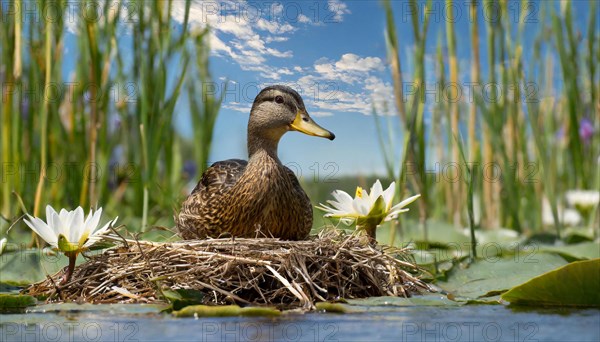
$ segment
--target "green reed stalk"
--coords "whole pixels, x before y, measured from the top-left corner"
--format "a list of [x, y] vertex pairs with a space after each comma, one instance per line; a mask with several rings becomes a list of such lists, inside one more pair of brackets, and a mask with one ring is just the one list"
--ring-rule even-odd
[[[9, 128], [11, 127], [11, 115], [9, 114], [12, 108], [12, 96], [8, 96], [2, 103], [0, 115], [2, 126], [2, 136], [0, 140], [2, 154], [1, 159], [5, 168], [9, 167], [11, 160], [11, 133]], [[14, 68], [11, 62], [14, 55], [11, 51], [11, 34], [9, 24], [2, 21], [0, 24], [0, 39], [2, 58], [6, 62], [5, 66], [7, 74], [6, 91], [8, 95], [14, 91], [12, 79], [13, 75], [12, 69]], [[0, 208], [0, 214], [5, 217], [9, 217], [11, 209], [10, 200], [10, 187], [13, 182], [12, 178], [8, 178], [6, 181], [2, 180], [2, 205]], [[0, 16], [4, 18], [5, 14], [2, 6], [0, 6]], [[0, 233], [3, 231], [0, 228]]]
[[[438, 101], [432, 114], [433, 147], [435, 148], [435, 160], [441, 165], [445, 165], [447, 159], [449, 142], [445, 139], [451, 134], [444, 134], [443, 130], [448, 129], [449, 117], [449, 113], [447, 109], [447, 104], [443, 101]], [[453, 201], [452, 191], [450, 183], [445, 181], [441, 182], [436, 181], [437, 187], [433, 189], [436, 190], [432, 195], [432, 199], [437, 201], [431, 205], [433, 205], [438, 217], [442, 217], [447, 221], [451, 221], [451, 214], [447, 211], [452, 209], [447, 204]], [[436, 54], [436, 75], [438, 84], [442, 85], [446, 83], [446, 74], [443, 51], [443, 35], [439, 32], [437, 41]]]
[[[40, 175], [36, 191], [34, 205], [33, 215], [38, 216], [41, 203], [42, 193], [46, 176], [47, 155], [47, 151], [48, 129], [47, 131], [49, 110], [50, 105], [49, 100], [49, 87], [45, 87], [42, 111], [41, 116], [40, 165]], [[46, 36], [45, 37], [45, 80], [44, 84], [47, 85], [51, 83], [52, 65], [51, 59], [52, 37], [52, 24], [48, 19], [45, 23]]]
[[[397, 112], [404, 127], [404, 131], [406, 135], [408, 120], [404, 101], [403, 86], [403, 78], [399, 53], [399, 45], [396, 33], [396, 28], [390, 1], [383, 1], [386, 17], [386, 25], [385, 36], [387, 49], [392, 71], [393, 89], [394, 96]], [[400, 165], [398, 177], [397, 181], [398, 185], [398, 197], [403, 199], [405, 190], [405, 167], [409, 160], [409, 154], [405, 154]], [[410, 141], [405, 139], [406, 149], [410, 149]], [[400, 218], [398, 220], [398, 229], [402, 229], [402, 222]], [[395, 230], [392, 235], [395, 239]]]
[[477, 257], [477, 248], [476, 250], [477, 243], [475, 233], [474, 213], [473, 204], [473, 191], [475, 180], [475, 175], [471, 167], [469, 166], [469, 162], [465, 155], [463, 143], [462, 136], [454, 136], [455, 142], [459, 149], [461, 159], [467, 172], [467, 176], [465, 182], [467, 185], [467, 202], [468, 220], [470, 233], [471, 247], [471, 261], [474, 261]]
[[[0, 14], [4, 19], [0, 24], [0, 51], [2, 61], [3, 81], [10, 89], [1, 105], [0, 162], [20, 168], [13, 173], [7, 169], [6, 180], [0, 187], [0, 214], [8, 219], [17, 217], [16, 212], [21, 209], [10, 197], [12, 193], [23, 200], [24, 208], [33, 207], [32, 214], [40, 214], [46, 202], [55, 206], [103, 205], [110, 214], [119, 214], [130, 222], [136, 220], [135, 216], [144, 216], [146, 227], [151, 215], [168, 217], [182, 187], [181, 172], [183, 141], [173, 126], [173, 112], [187, 71], [188, 47], [206, 42], [194, 42], [186, 29], [178, 28], [171, 15], [175, 2], [169, 0], [161, 2], [136, 2], [130, 4], [137, 10], [130, 37], [121, 37], [117, 31], [124, 28], [120, 13], [125, 7], [123, 2], [102, 7], [101, 22], [78, 17], [77, 34], [71, 36], [65, 29], [64, 22], [47, 20], [44, 11], [47, 2], [37, 2], [27, 8], [37, 13], [26, 16], [27, 22], [21, 23], [22, 2], [10, 1], [0, 6]], [[62, 54], [67, 40], [76, 44], [77, 64], [68, 67], [69, 79], [64, 79]], [[117, 162], [127, 162], [114, 170], [108, 168], [110, 158], [117, 147], [126, 153]], [[66, 1], [60, 1], [52, 9], [59, 9], [66, 19]], [[118, 114], [122, 122], [113, 130], [109, 129], [111, 121]], [[186, 1], [185, 28], [189, 20], [190, 1]], [[64, 82], [72, 82], [67, 91]], [[79, 7], [84, 7], [92, 2], [83, 2]], [[57, 170], [61, 173], [58, 178], [53, 178]], [[207, 57], [197, 63], [208, 62]], [[140, 145], [142, 132], [145, 140]]]
[[199, 84], [191, 81], [188, 90], [193, 128], [194, 126], [194, 144], [196, 161], [200, 175], [207, 168], [210, 154], [214, 127], [224, 95], [227, 91], [222, 91], [219, 96], [216, 95], [217, 85], [214, 83], [209, 70], [209, 30], [206, 29], [196, 35], [194, 41], [194, 45], [196, 58], [195, 69], [197, 73]]
[[[471, 21], [471, 48], [472, 52], [471, 75], [471, 83], [481, 85], [480, 68], [479, 34], [478, 15], [477, 8], [478, 0], [471, 0], [469, 8]], [[469, 117], [468, 130], [469, 154], [472, 158], [474, 155], [476, 160], [479, 160], [479, 144], [476, 137], [477, 117], [477, 108], [475, 102], [469, 103]]]
[[[590, 13], [588, 26], [587, 41], [588, 54], [586, 58], [589, 72], [589, 81], [591, 92], [591, 101], [592, 107], [600, 101], [599, 96], [600, 89], [598, 88], [596, 73], [598, 64], [597, 64], [600, 59], [600, 49], [596, 50], [596, 46], [598, 42], [596, 37], [597, 31], [597, 22], [596, 24], [597, 16], [593, 13], [598, 13], [598, 2], [594, 0], [590, 0], [589, 3], [590, 9], [589, 13]], [[591, 110], [596, 111], [597, 117], [600, 115], [600, 110], [597, 105], [596, 108]]]
[[[22, 70], [22, 6], [19, 6], [16, 10], [15, 16], [14, 43], [14, 54], [13, 81], [16, 87], [20, 88], [21, 84]], [[12, 148], [10, 159], [14, 168], [18, 168], [20, 164], [19, 134], [19, 127], [21, 119], [20, 107], [19, 105], [14, 116], [7, 113], [7, 116], [13, 116], [10, 137], [12, 138], [10, 142]], [[12, 184], [12, 189], [5, 188], [5, 199], [10, 212], [11, 203], [8, 198], [9, 194], [9, 190], [18, 190], [18, 185], [19, 181], [18, 172], [15, 172], [11, 180], [6, 180], [6, 184]]]
[[[583, 162], [582, 149], [582, 143], [579, 136], [579, 126], [578, 113], [580, 113], [579, 87], [577, 83], [578, 67], [579, 59], [576, 57], [577, 51], [572, 25], [571, 2], [565, 2], [564, 23], [556, 13], [552, 13], [552, 23], [556, 45], [560, 59], [563, 75], [565, 96], [567, 101], [568, 123], [570, 159], [572, 157], [571, 171], [573, 175], [576, 175], [575, 179], [571, 186], [587, 188], [588, 180]], [[567, 37], [565, 37], [564, 28], [567, 32]]]
[[395, 22], [392, 11], [390, 1], [386, 0], [383, 3], [385, 9], [386, 19], [386, 26], [385, 35], [389, 59], [391, 64], [393, 85], [394, 97], [399, 116], [404, 124], [407, 122], [405, 104], [404, 106], [403, 83], [403, 79], [401, 66], [401, 62], [399, 56], [398, 40], [396, 34]]
[[557, 194], [555, 188], [555, 182], [548, 171], [550, 167], [549, 159], [547, 153], [548, 147], [544, 138], [544, 134], [539, 127], [540, 123], [540, 110], [538, 102], [530, 102], [528, 105], [528, 115], [536, 148], [536, 152], [540, 166], [540, 172], [544, 182], [544, 189], [548, 197], [550, 204], [556, 232], [557, 235], [560, 239], [561, 233], [562, 225], [559, 219], [557, 204]]
[[[159, 159], [164, 149], [164, 141], [170, 141], [174, 133], [171, 126], [175, 105], [180, 93], [187, 69], [189, 58], [185, 53], [180, 53], [184, 47], [185, 39], [181, 39], [174, 34], [172, 29], [171, 8], [171, 0], [167, 3], [159, 2], [152, 3], [150, 16], [155, 19], [147, 23], [141, 19], [135, 29], [138, 36], [143, 41], [134, 41], [134, 53], [137, 59], [141, 61], [140, 72], [136, 76], [141, 92], [141, 98], [136, 107], [136, 115], [139, 121], [140, 135], [144, 137], [142, 144], [144, 158], [142, 173], [142, 232], [147, 229], [148, 216], [150, 197], [150, 188], [156, 185], [156, 181]], [[171, 91], [168, 90], [167, 66], [174, 60], [178, 60], [181, 67], [177, 70]], [[166, 170], [172, 170], [172, 159], [166, 158], [164, 160]], [[139, 2], [141, 10], [140, 17], [144, 18], [144, 2]], [[182, 35], [187, 35], [187, 30], [183, 30]], [[163, 196], [158, 196], [160, 201], [164, 201]], [[147, 49], [141, 49], [145, 45]]]
[[[430, 200], [428, 179], [425, 170], [426, 166], [426, 153], [427, 145], [425, 141], [424, 109], [425, 105], [425, 86], [426, 73], [425, 66], [425, 56], [426, 38], [429, 26], [430, 12], [432, 4], [431, 0], [428, 0], [425, 5], [423, 22], [421, 27], [414, 32], [415, 39], [418, 43], [415, 52], [415, 66], [414, 84], [419, 90], [419, 94], [413, 98], [411, 119], [414, 121], [409, 125], [414, 127], [415, 134], [412, 137], [417, 140], [416, 144], [412, 143], [410, 152], [414, 155], [413, 159], [416, 164], [418, 175], [416, 178], [417, 188], [421, 194], [423, 200], [419, 202], [419, 215], [421, 227], [424, 233], [425, 241], [427, 241], [427, 225], [428, 209]], [[412, 0], [409, 4], [413, 10], [411, 16], [414, 27], [418, 27], [418, 23], [417, 6], [416, 1]]]
[[[447, 20], [446, 21], [446, 27], [449, 61], [450, 83], [458, 87], [458, 63], [456, 49], [456, 39], [454, 29], [454, 22], [455, 20], [453, 11], [449, 11]], [[461, 214], [463, 210], [462, 202], [463, 200], [463, 193], [462, 184], [456, 181], [453, 185], [453, 191], [455, 200], [453, 202], [453, 221], [456, 227], [461, 226]], [[450, 109], [450, 123], [453, 136], [456, 136], [460, 134], [460, 121], [458, 103], [452, 101], [449, 105]], [[459, 147], [452, 143], [452, 162], [457, 162], [460, 160]], [[446, 0], [446, 8], [452, 8], [453, 4], [453, 0]]]
[[[415, 172], [411, 180], [422, 196], [422, 200], [419, 203], [419, 215], [424, 234], [427, 238], [427, 211], [429, 195], [428, 190], [428, 182], [425, 174], [426, 146], [425, 142], [423, 117], [424, 111], [424, 89], [425, 69], [424, 65], [425, 47], [425, 41], [429, 23], [429, 15], [431, 7], [431, 0], [426, 1], [425, 18], [420, 26], [416, 1], [412, 0], [408, 3], [412, 10], [411, 16], [413, 27], [413, 32], [417, 46], [415, 53], [415, 72], [413, 76], [413, 86], [417, 91], [408, 110], [405, 107], [402, 89], [403, 85], [396, 31], [392, 9], [389, 1], [384, 1], [387, 23], [386, 40], [391, 63], [396, 106], [404, 127], [404, 135], [409, 137], [406, 155], [400, 169], [398, 183], [402, 184], [406, 171], [406, 166], [410, 164]], [[404, 192], [404, 187], [399, 185], [399, 194], [402, 199]]]

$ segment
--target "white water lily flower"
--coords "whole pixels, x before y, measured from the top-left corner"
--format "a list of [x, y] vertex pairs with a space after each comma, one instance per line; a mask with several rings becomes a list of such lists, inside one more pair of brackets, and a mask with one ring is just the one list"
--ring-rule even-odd
[[[577, 210], [568, 208], [563, 208], [560, 204], [557, 208], [558, 219], [561, 224], [574, 227], [579, 225], [583, 219]], [[542, 224], [545, 226], [554, 226], [554, 218], [549, 200], [545, 197], [542, 202]]]
[[590, 208], [594, 207], [600, 203], [600, 192], [593, 190], [568, 190], [565, 195], [567, 201], [570, 205], [575, 207]]
[[2, 254], [4, 248], [7, 242], [7, 239], [6, 238], [2, 238], [1, 240], [0, 238], [0, 254]]
[[385, 221], [389, 221], [396, 218], [401, 213], [410, 210], [405, 207], [420, 197], [420, 194], [408, 198], [397, 204], [392, 206], [395, 190], [395, 182], [392, 182], [388, 188], [384, 191], [378, 179], [371, 188], [370, 192], [365, 191], [361, 187], [357, 187], [354, 199], [346, 192], [339, 190], [335, 190], [332, 194], [335, 200], [328, 200], [329, 206], [321, 203], [317, 208], [327, 212], [324, 217], [338, 218], [347, 225], [349, 225], [356, 221], [358, 225], [367, 225], [376, 226]]
[[98, 225], [102, 214], [102, 208], [100, 208], [94, 213], [92, 209], [85, 219], [83, 209], [79, 207], [72, 211], [68, 211], [63, 208], [58, 214], [49, 204], [46, 208], [46, 219], [47, 223], [39, 218], [27, 215], [29, 219], [24, 219], [25, 223], [35, 232], [54, 248], [66, 253], [73, 252], [77, 253], [89, 247], [102, 238], [101, 235], [108, 231], [109, 227], [117, 221], [118, 217], [98, 229]]

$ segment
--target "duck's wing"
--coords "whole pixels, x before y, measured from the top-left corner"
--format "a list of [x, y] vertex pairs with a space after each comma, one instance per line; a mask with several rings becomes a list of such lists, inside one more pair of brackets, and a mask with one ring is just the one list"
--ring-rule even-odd
[[222, 202], [218, 199], [234, 186], [245, 170], [247, 163], [246, 161], [237, 159], [229, 159], [231, 160], [220, 161], [213, 164], [203, 173], [201, 179], [186, 200], [182, 204], [181, 210], [175, 219], [179, 233], [184, 239], [194, 239], [198, 238], [202, 239], [208, 236], [218, 236], [218, 233], [211, 230], [213, 219], [220, 214]]
[[293, 223], [298, 229], [293, 232], [287, 232], [287, 238], [295, 240], [301, 240], [306, 238], [309, 234], [312, 227], [313, 219], [313, 212], [312, 205], [308, 196], [300, 184], [298, 179], [293, 171], [285, 166], [285, 168], [289, 179], [292, 186], [294, 199], [296, 201], [297, 205], [298, 214], [294, 215], [295, 219], [299, 221]]
[[229, 190], [238, 180], [243, 173], [247, 165], [247, 161], [238, 159], [230, 159], [228, 160], [220, 161], [213, 164], [204, 172], [201, 179], [191, 194], [202, 194], [203, 199], [214, 196], [220, 196]]

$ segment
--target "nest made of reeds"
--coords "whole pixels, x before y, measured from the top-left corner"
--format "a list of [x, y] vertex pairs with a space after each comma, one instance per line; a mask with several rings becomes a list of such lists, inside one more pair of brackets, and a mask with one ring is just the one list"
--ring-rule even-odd
[[354, 298], [364, 298], [376, 296], [400, 296], [407, 297], [431, 289], [420, 278], [423, 272], [415, 265], [409, 250], [370, 244], [365, 236], [351, 235], [335, 230], [325, 230], [318, 235], [304, 241], [285, 241], [273, 238], [238, 238], [195, 240], [167, 243], [140, 241], [113, 237], [119, 244], [77, 266], [70, 282], [58, 286], [62, 271], [39, 283], [34, 284], [25, 290], [28, 294], [47, 297], [48, 301], [72, 301], [94, 303], [148, 303], [164, 301], [164, 290], [191, 289], [201, 291], [204, 304], [269, 305], [284, 309], [295, 308], [314, 309], [315, 302]]

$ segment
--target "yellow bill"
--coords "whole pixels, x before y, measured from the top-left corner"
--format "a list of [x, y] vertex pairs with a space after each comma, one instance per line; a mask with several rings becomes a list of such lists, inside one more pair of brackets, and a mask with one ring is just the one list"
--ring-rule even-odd
[[313, 121], [306, 111], [298, 111], [294, 120], [290, 125], [291, 129], [304, 133], [308, 135], [322, 137], [331, 140], [335, 140], [335, 135], [331, 132], [323, 128]]

